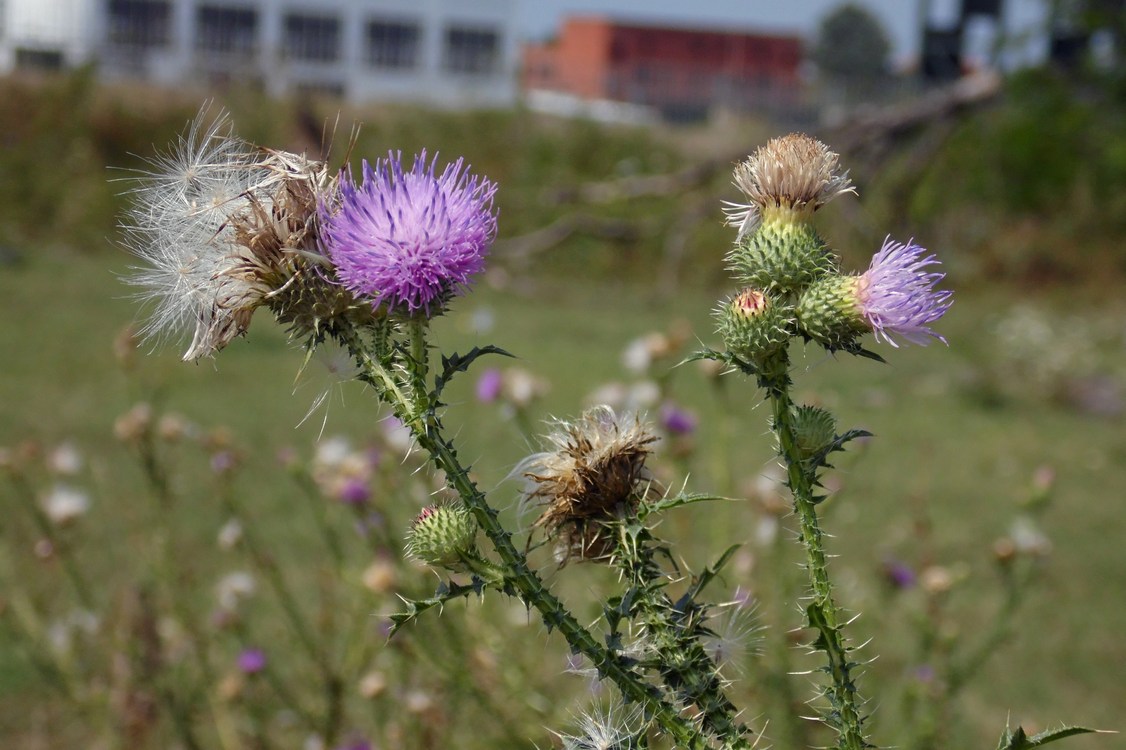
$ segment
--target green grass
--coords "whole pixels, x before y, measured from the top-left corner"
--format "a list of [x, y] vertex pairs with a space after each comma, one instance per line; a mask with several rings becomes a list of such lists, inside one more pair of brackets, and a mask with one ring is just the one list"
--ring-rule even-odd
[[[1042, 726], [1060, 719], [1114, 729], [1125, 693], [1115, 665], [1125, 661], [1126, 604], [1122, 600], [1124, 553], [1113, 537], [1126, 484], [1126, 439], [1117, 420], [1100, 420], [1044, 403], [1015, 399], [984, 407], [965, 373], [988, 365], [990, 343], [982, 321], [1008, 299], [963, 294], [941, 327], [953, 345], [883, 351], [891, 365], [807, 352], [797, 391], [834, 408], [844, 426], [863, 426], [877, 435], [869, 447], [839, 460], [843, 488], [826, 512], [843, 604], [864, 614], [853, 628], [855, 640], [874, 639], [866, 654], [880, 654], [861, 685], [882, 704], [876, 714], [877, 738], [895, 734], [893, 700], [907, 668], [911, 629], [900, 606], [882, 596], [877, 573], [885, 556], [920, 558], [913, 527], [925, 518], [931, 527], [929, 556], [968, 575], [951, 593], [951, 638], [971, 637], [988, 623], [995, 608], [991, 541], [1003, 533], [1037, 466], [1050, 465], [1058, 472], [1059, 492], [1045, 519], [1055, 550], [1019, 619], [1019, 629], [957, 704], [955, 738], [982, 747], [1006, 720]], [[298, 426], [316, 390], [292, 385], [301, 356], [265, 318], [212, 362], [181, 364], [174, 348], [138, 360], [133, 385], [115, 364], [111, 341], [136, 314], [117, 278], [125, 258], [43, 253], [0, 275], [5, 320], [0, 345], [10, 356], [0, 387], [0, 446], [32, 439], [46, 446], [71, 438], [88, 451], [100, 481], [86, 554], [111, 578], [129, 566], [128, 544], [143, 542], [145, 514], [136, 508], [138, 479], [123, 450], [109, 439], [112, 420], [132, 403], [139, 380], [159, 393], [162, 405], [204, 425], [226, 425], [251, 457], [241, 489], [269, 532], [293, 537], [293, 519], [269, 519], [291, 501], [269, 461], [279, 445], [309, 446], [320, 431], [320, 415]], [[519, 364], [550, 380], [552, 390], [536, 409], [537, 417], [573, 415], [596, 384], [623, 377], [619, 353], [630, 339], [683, 318], [701, 341], [712, 341], [710, 292], [693, 288], [658, 301], [645, 288], [611, 282], [555, 279], [529, 294], [481, 287], [436, 326], [435, 343], [445, 351], [492, 341], [520, 356]], [[484, 488], [499, 486], [498, 503], [508, 504], [516, 489], [500, 482], [527, 449], [512, 424], [472, 399], [472, 377], [453, 385], [448, 426], [458, 434]], [[702, 514], [699, 521], [672, 520], [666, 531], [684, 545], [684, 557], [697, 566], [728, 544], [749, 542], [758, 515], [744, 506], [679, 511]], [[770, 453], [763, 412], [749, 383], [730, 382], [737, 439], [725, 446], [705, 437], [699, 451], [728, 450], [742, 480], [765, 469]], [[370, 393], [346, 386], [328, 413], [325, 434], [370, 434], [378, 414]], [[676, 397], [701, 412], [705, 433], [724, 419], [703, 377], [688, 365], [673, 372]], [[571, 595], [582, 597], [596, 571], [569, 568], [557, 575]], [[5, 670], [6, 705], [17, 710], [29, 676]], [[731, 574], [724, 584], [759, 590], [770, 568]], [[503, 605], [491, 598], [484, 613], [503, 644]], [[470, 330], [473, 311], [490, 310], [496, 327], [487, 335]], [[725, 490], [700, 460], [691, 487]], [[203, 508], [201, 526], [220, 520], [212, 508]], [[1073, 747], [1106, 747], [1106, 740], [1078, 740]], [[298, 532], [295, 560], [311, 540]], [[456, 608], [443, 617], [455, 624], [465, 613]], [[100, 544], [113, 564], [97, 561]], [[549, 686], [556, 675], [539, 675], [540, 685]], [[772, 560], [749, 544], [764, 566]], [[132, 535], [120, 540], [121, 518]]]

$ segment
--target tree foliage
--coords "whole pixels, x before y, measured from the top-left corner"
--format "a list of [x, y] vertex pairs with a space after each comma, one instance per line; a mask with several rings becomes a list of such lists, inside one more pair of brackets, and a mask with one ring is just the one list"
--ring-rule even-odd
[[888, 36], [880, 21], [869, 11], [855, 4], [845, 4], [828, 13], [820, 23], [817, 39], [813, 52], [813, 59], [823, 73], [832, 77], [860, 80], [870, 80], [878, 78], [886, 72], [886, 64], [890, 48]]

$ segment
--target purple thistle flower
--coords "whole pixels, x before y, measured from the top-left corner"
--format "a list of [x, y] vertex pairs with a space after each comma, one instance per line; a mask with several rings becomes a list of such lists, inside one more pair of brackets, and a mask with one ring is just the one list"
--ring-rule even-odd
[[926, 250], [910, 241], [906, 244], [894, 242], [889, 236], [878, 253], [873, 258], [868, 270], [858, 278], [857, 303], [861, 314], [870, 326], [877, 340], [881, 338], [894, 347], [899, 347], [890, 334], [899, 335], [915, 344], [927, 345], [929, 336], [946, 343], [945, 339], [927, 326], [938, 320], [950, 307], [951, 291], [938, 291], [933, 288], [946, 274], [937, 272], [924, 272], [924, 267], [940, 264], [934, 255], [925, 255]]
[[491, 368], [484, 371], [476, 382], [476, 397], [479, 402], [486, 403], [490, 403], [496, 400], [500, 395], [503, 385], [503, 374], [499, 369]]
[[416, 156], [411, 171], [403, 173], [400, 152], [390, 152], [387, 159], [362, 164], [363, 185], [355, 183], [350, 168], [340, 179], [340, 206], [321, 205], [322, 242], [342, 284], [355, 295], [412, 315], [421, 311], [427, 316], [440, 311], [445, 299], [467, 288], [472, 277], [483, 270], [485, 256], [496, 231], [497, 222], [492, 203], [497, 185], [469, 173], [462, 158], [446, 166], [439, 176], [435, 174], [436, 158], [427, 164], [425, 151]]
[[695, 415], [690, 411], [682, 408], [668, 401], [660, 408], [660, 424], [667, 432], [673, 435], [688, 435], [695, 431], [698, 421]]
[[368, 482], [360, 478], [352, 477], [344, 480], [337, 488], [336, 491], [337, 499], [341, 502], [347, 505], [359, 506], [367, 503], [371, 496], [371, 491]]
[[261, 649], [255, 648], [246, 648], [237, 656], [237, 667], [242, 672], [249, 675], [259, 673], [266, 667], [267, 661], [266, 655]]

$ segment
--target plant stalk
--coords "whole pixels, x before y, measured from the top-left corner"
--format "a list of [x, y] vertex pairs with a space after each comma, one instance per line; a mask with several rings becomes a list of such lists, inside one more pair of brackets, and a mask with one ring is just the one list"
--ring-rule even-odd
[[838, 732], [837, 750], [861, 750], [872, 747], [864, 738], [861, 715], [858, 706], [860, 701], [852, 672], [855, 665], [850, 659], [842, 631], [840, 612], [833, 598], [833, 588], [829, 575], [815, 499], [815, 470], [809, 467], [797, 445], [793, 418], [794, 406], [790, 393], [789, 356], [785, 348], [763, 365], [759, 380], [772, 407], [772, 428], [776, 434], [780, 455], [786, 465], [788, 482], [793, 498], [794, 511], [799, 521], [801, 542], [806, 554], [806, 567], [812, 599], [806, 610], [808, 627], [817, 629], [819, 636], [813, 647], [825, 653], [828, 663], [826, 669], [831, 681], [826, 692], [832, 707], [825, 720]]

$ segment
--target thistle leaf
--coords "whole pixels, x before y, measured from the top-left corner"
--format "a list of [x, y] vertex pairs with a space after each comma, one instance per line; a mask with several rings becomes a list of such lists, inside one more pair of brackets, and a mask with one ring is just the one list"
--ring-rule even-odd
[[507, 357], [515, 357], [510, 353], [493, 345], [488, 345], [483, 347], [475, 347], [464, 355], [460, 355], [455, 352], [447, 356], [443, 355], [441, 360], [442, 364], [442, 373], [436, 377], [433, 398], [437, 398], [454, 375], [459, 372], [465, 372], [476, 359], [487, 354], [494, 354]]
[[1065, 726], [1052, 730], [1046, 730], [1030, 737], [1026, 734], [1022, 727], [1018, 726], [1016, 730], [1012, 732], [1007, 726], [1002, 735], [997, 750], [1026, 750], [1041, 747], [1052, 742], [1072, 736], [1090, 733], [1111, 733], [1104, 730], [1096, 730], [1075, 726]]
[[406, 606], [406, 611], [391, 615], [392, 626], [389, 637], [398, 632], [402, 627], [418, 618], [422, 613], [435, 607], [442, 608], [446, 602], [462, 597], [467, 598], [471, 594], [482, 595], [485, 587], [484, 581], [474, 576], [469, 584], [459, 584], [452, 581], [445, 581], [439, 584], [434, 596], [424, 599], [416, 600], [400, 597]]

